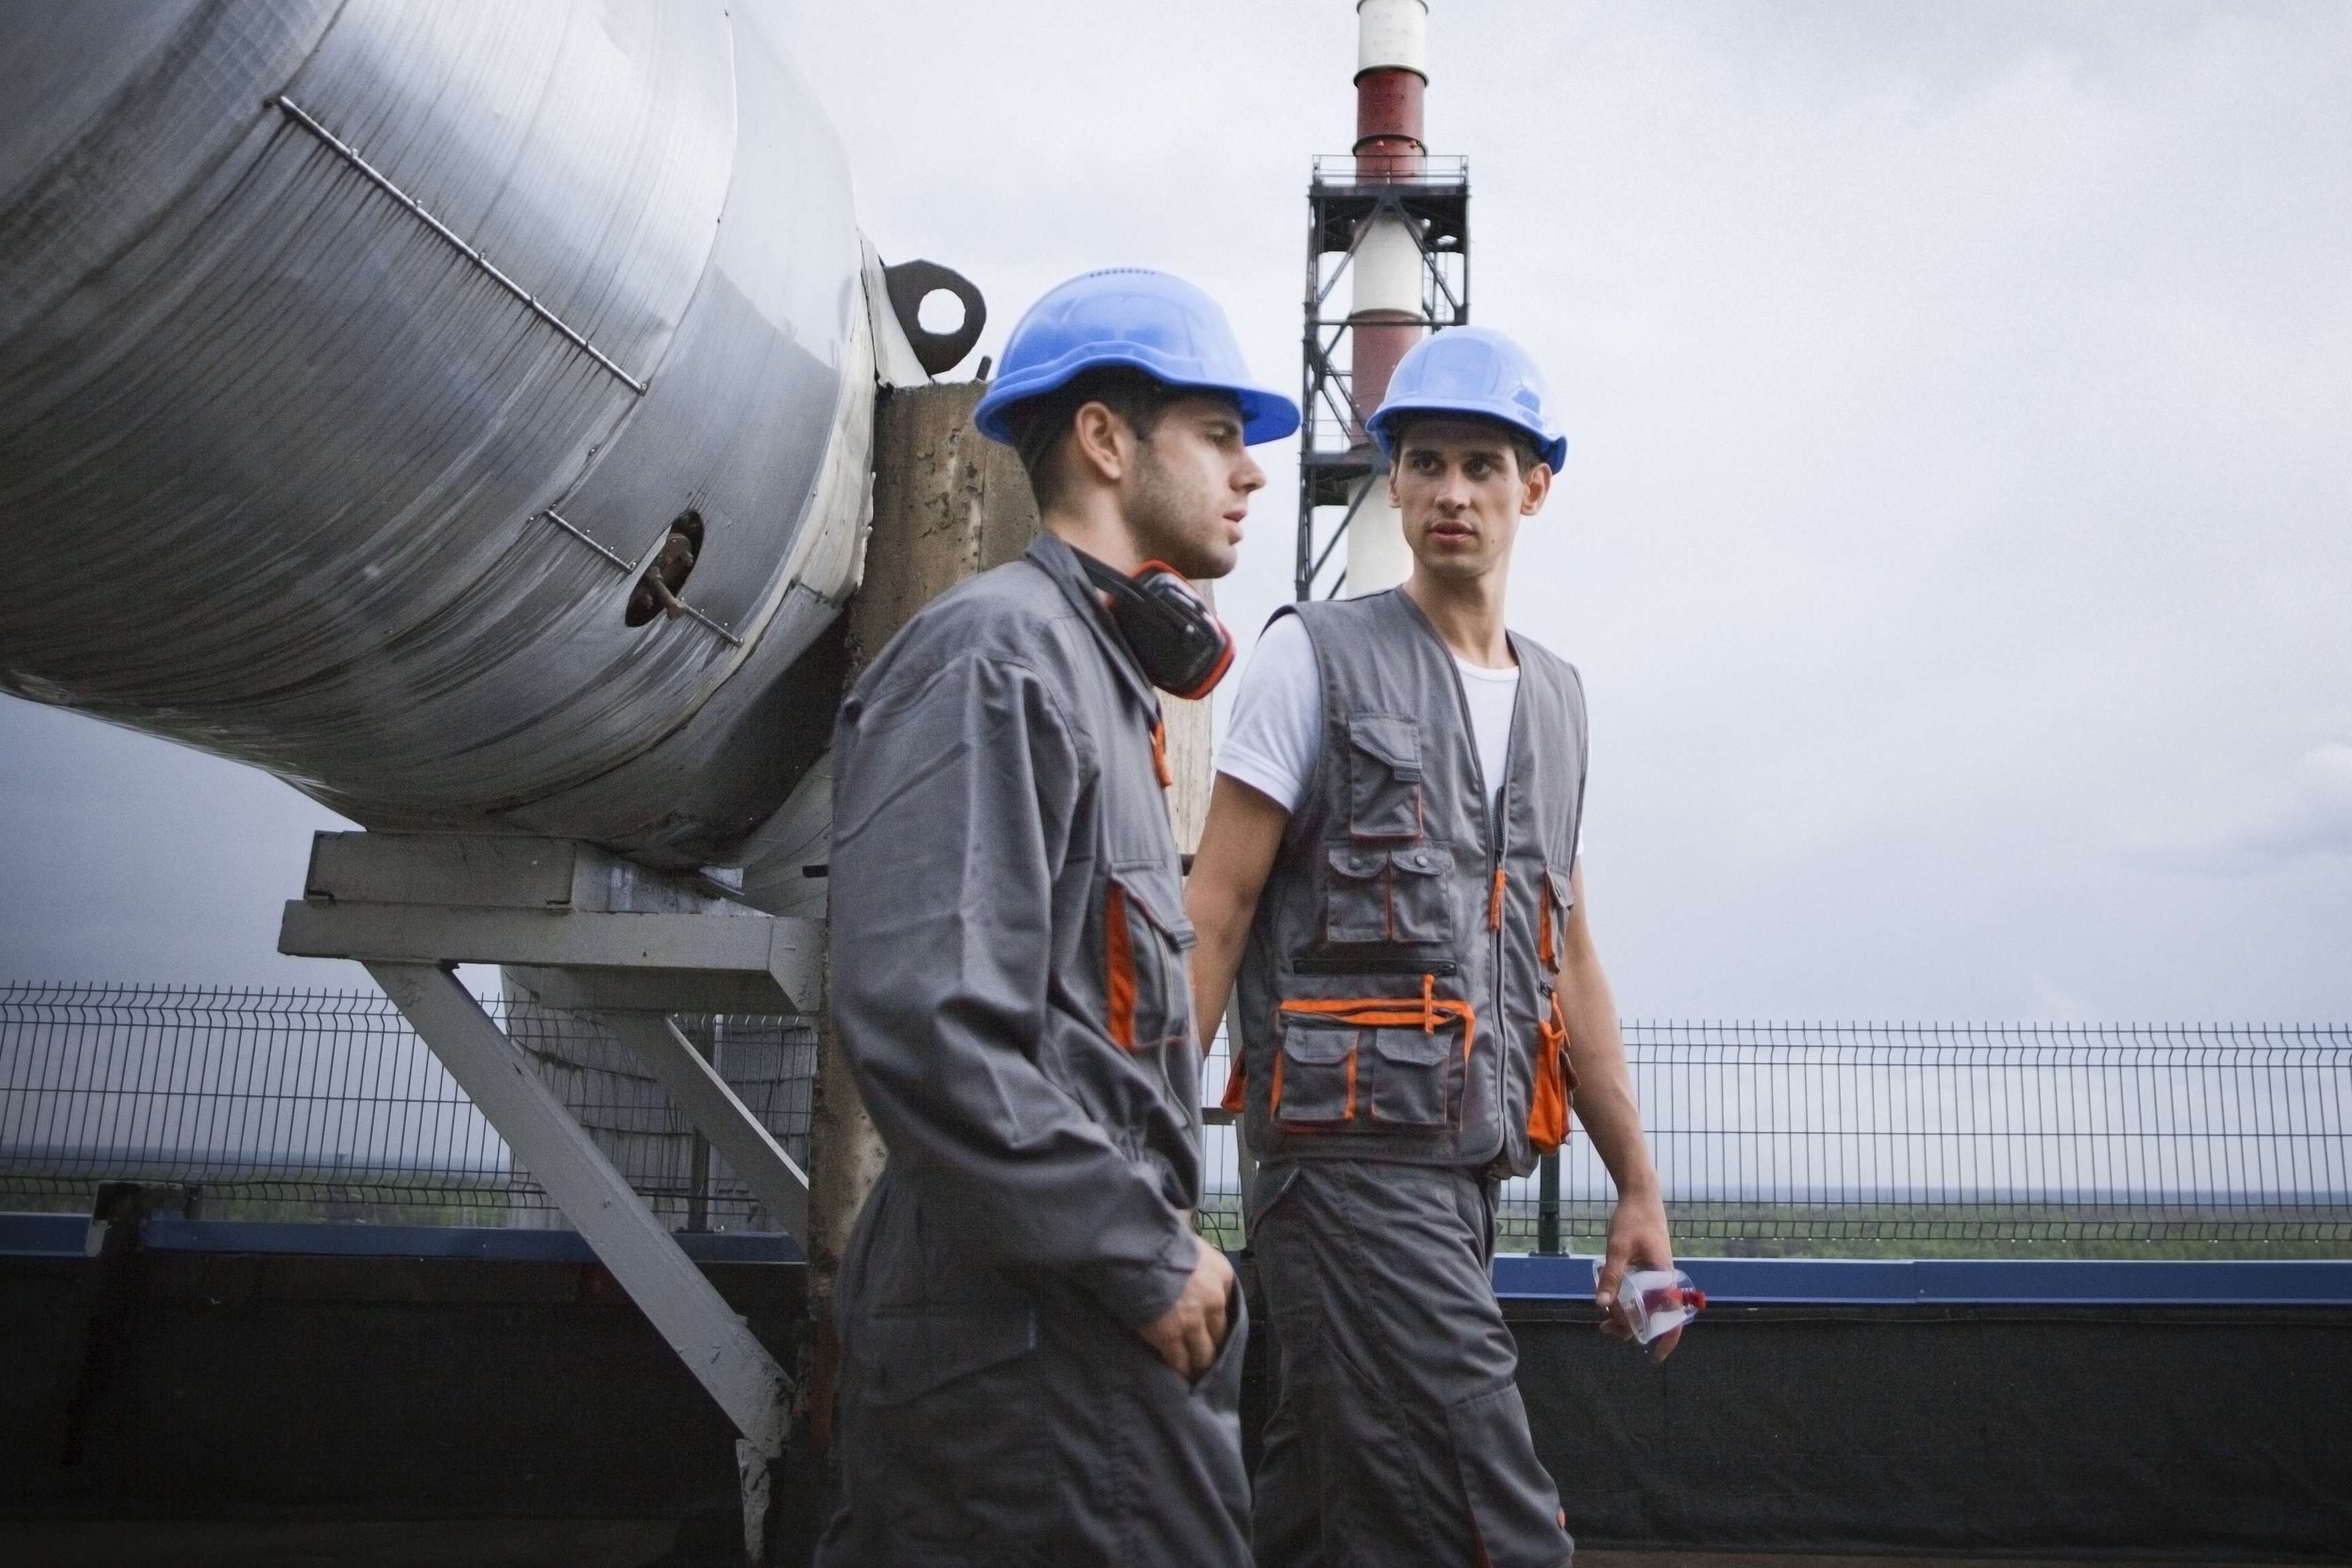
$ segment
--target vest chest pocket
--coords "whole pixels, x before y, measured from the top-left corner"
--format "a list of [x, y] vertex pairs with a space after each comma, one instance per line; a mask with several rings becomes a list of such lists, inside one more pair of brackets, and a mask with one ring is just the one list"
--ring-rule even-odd
[[1451, 944], [1454, 927], [1452, 910], [1454, 858], [1450, 850], [1436, 846], [1420, 844], [1391, 847], [1353, 845], [1334, 846], [1328, 850], [1325, 939], [1329, 943]]
[[1398, 841], [1418, 839], [1425, 832], [1419, 724], [1413, 718], [1360, 714], [1348, 721], [1349, 836], [1360, 840]]
[[1417, 1028], [1381, 1028], [1371, 1032], [1375, 1053], [1369, 1100], [1370, 1113], [1375, 1121], [1404, 1126], [1443, 1127], [1451, 1123], [1454, 1062], [1459, 1057], [1459, 1043], [1453, 1032], [1429, 1032]]
[[1185, 1042], [1193, 1030], [1186, 952], [1194, 944], [1194, 931], [1184, 918], [1173, 879], [1160, 866], [1141, 865], [1113, 868], [1103, 898], [1107, 1012], [1106, 1027], [1113, 1041], [1129, 1052]]
[[1357, 1079], [1362, 1031], [1353, 1027], [1286, 1018], [1271, 1087], [1271, 1109], [1276, 1120], [1285, 1126], [1331, 1126], [1353, 1121], [1357, 1112]]

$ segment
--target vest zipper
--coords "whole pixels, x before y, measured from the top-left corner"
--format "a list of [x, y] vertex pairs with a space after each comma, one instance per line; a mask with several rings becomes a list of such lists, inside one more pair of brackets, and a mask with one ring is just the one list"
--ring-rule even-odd
[[1454, 960], [1421, 960], [1389, 952], [1357, 957], [1304, 957], [1293, 963], [1293, 972], [1298, 973], [1332, 975], [1370, 973], [1393, 973], [1402, 969], [1412, 969], [1441, 976], [1450, 976], [1458, 973], [1459, 966]]
[[[1478, 805], [1486, 837], [1488, 885], [1502, 872], [1505, 826], [1507, 816], [1512, 766], [1520, 723], [1521, 710], [1516, 688], [1504, 752], [1505, 773], [1498, 793], [1490, 792], [1484, 774], [1475, 724], [1454, 651], [1423, 616], [1424, 626], [1439, 645], [1453, 681], [1463, 732], [1468, 741], [1478, 787]], [[1491, 1005], [1497, 1030], [1506, 1030], [1503, 927], [1497, 922], [1490, 933]], [[1509, 1138], [1504, 1034], [1497, 1034], [1496, 1122], [1504, 1144], [1497, 1155], [1507, 1152]]]

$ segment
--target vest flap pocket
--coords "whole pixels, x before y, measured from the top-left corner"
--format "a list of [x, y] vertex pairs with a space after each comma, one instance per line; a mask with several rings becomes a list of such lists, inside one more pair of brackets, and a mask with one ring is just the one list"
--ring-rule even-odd
[[1442, 1066], [1459, 1052], [1459, 1042], [1454, 1030], [1433, 1031], [1415, 1028], [1382, 1028], [1375, 1031], [1375, 1048], [1383, 1061], [1409, 1066]]
[[1325, 900], [1325, 942], [1331, 943], [1430, 944], [1450, 942], [1454, 930], [1452, 916], [1454, 855], [1444, 846], [1418, 842], [1395, 846], [1349, 844], [1328, 847], [1326, 858], [1328, 868]]
[[1277, 1121], [1286, 1126], [1338, 1124], [1351, 1121], [1355, 1114], [1360, 1032], [1357, 1028], [1308, 1025], [1286, 1019], [1271, 1092], [1272, 1110]]
[[1396, 779], [1416, 782], [1421, 778], [1420, 734], [1417, 721], [1408, 717], [1358, 715], [1350, 719], [1349, 727], [1351, 743], [1384, 765]]
[[1027, 1303], [947, 1303], [931, 1310], [878, 1311], [855, 1325], [853, 1335], [863, 1397], [876, 1404], [896, 1404], [921, 1397], [960, 1379], [1032, 1352], [1036, 1344], [1034, 1311]]
[[1454, 858], [1450, 849], [1425, 844], [1393, 848], [1388, 852], [1389, 863], [1399, 872], [1411, 877], [1438, 877], [1450, 874], [1454, 867]]
[[1327, 856], [1329, 871], [1325, 900], [1325, 940], [1335, 944], [1391, 942], [1388, 885], [1389, 852], [1386, 847], [1344, 845], [1330, 847]]
[[1449, 1124], [1453, 1084], [1461, 1053], [1461, 1036], [1458, 1028], [1425, 1029], [1384, 1027], [1373, 1031], [1376, 1059], [1370, 1076], [1370, 1110], [1373, 1121], [1399, 1126], [1442, 1127]]
[[1343, 1063], [1357, 1048], [1357, 1031], [1351, 1027], [1306, 1026], [1294, 1024], [1286, 1031], [1284, 1050], [1291, 1061], [1304, 1065], [1325, 1066]]
[[1548, 865], [1544, 868], [1538, 911], [1537, 956], [1543, 982], [1549, 985], [1551, 975], [1558, 971], [1562, 955], [1567, 920], [1573, 902], [1573, 886], [1570, 872]]
[[1357, 839], [1395, 841], [1418, 839], [1424, 831], [1419, 723], [1412, 717], [1358, 714], [1349, 720], [1347, 821], [1349, 835]]
[[1451, 943], [1454, 930], [1452, 910], [1455, 892], [1453, 853], [1445, 847], [1423, 843], [1397, 847], [1391, 852], [1391, 877], [1389, 905], [1389, 922], [1394, 942], [1414, 944]]

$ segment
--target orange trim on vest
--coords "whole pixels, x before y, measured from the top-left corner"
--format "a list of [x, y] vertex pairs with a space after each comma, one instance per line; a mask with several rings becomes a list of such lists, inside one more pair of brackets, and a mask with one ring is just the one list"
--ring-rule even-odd
[[1159, 784], [1165, 790], [1171, 787], [1174, 780], [1168, 754], [1164, 720], [1155, 720], [1150, 731], [1154, 769]]
[[1499, 865], [1495, 871], [1490, 892], [1487, 922], [1489, 931], [1502, 930], [1506, 879], [1506, 871]]
[[[1359, 1051], [1352, 1046], [1346, 1058], [1347, 1098], [1340, 1116], [1328, 1121], [1284, 1123], [1284, 1131], [1295, 1134], [1311, 1134], [1339, 1130], [1341, 1123], [1354, 1121], [1356, 1113]], [[1279, 1122], [1282, 1090], [1283, 1058], [1278, 1049], [1275, 1057], [1270, 1089], [1269, 1115]], [[1224, 1108], [1237, 1111], [1243, 1108], [1237, 1101]], [[1234, 1096], [1234, 1085], [1229, 1081], [1228, 1097]]]
[[1556, 975], [1558, 969], [1554, 927], [1551, 910], [1552, 900], [1547, 872], [1545, 885], [1541, 888], [1538, 901], [1538, 958], [1545, 976]]
[[1229, 1039], [1231, 1053], [1229, 1073], [1220, 1102], [1220, 1109], [1228, 1113], [1238, 1115], [1245, 1110], [1244, 1058], [1237, 1042]]
[[1136, 1030], [1137, 991], [1131, 932], [1128, 921], [1126, 890], [1115, 881], [1107, 885], [1104, 905], [1106, 928], [1107, 1028], [1113, 1041], [1129, 1053], [1137, 1049]]
[[[1329, 1017], [1361, 1027], [1419, 1027], [1433, 1034], [1441, 1024], [1458, 1019], [1464, 1029], [1464, 1060], [1468, 1062], [1475, 1035], [1475, 1009], [1466, 1001], [1433, 996], [1433, 975], [1424, 974], [1422, 996], [1413, 998], [1328, 998], [1283, 1000], [1279, 1013]], [[1276, 1075], [1278, 1083], [1280, 1054], [1276, 1053]]]
[[1538, 1154], [1551, 1154], [1566, 1142], [1570, 1126], [1570, 1101], [1577, 1079], [1566, 1052], [1567, 1033], [1562, 1005], [1556, 991], [1549, 1001], [1549, 1017], [1538, 1020], [1538, 1047], [1533, 1066], [1533, 1083], [1526, 1133], [1532, 1150]]

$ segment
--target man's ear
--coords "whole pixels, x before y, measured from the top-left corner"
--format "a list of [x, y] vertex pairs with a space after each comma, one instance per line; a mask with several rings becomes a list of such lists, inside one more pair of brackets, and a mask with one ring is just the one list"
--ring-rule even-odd
[[1104, 483], [1115, 483], [1123, 477], [1128, 458], [1124, 440], [1129, 434], [1126, 422], [1101, 402], [1087, 402], [1074, 413], [1070, 458]]
[[1535, 515], [1545, 503], [1554, 477], [1548, 464], [1539, 463], [1524, 476], [1520, 513], [1523, 517]]

